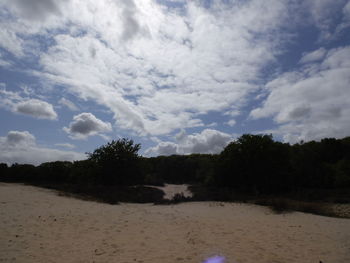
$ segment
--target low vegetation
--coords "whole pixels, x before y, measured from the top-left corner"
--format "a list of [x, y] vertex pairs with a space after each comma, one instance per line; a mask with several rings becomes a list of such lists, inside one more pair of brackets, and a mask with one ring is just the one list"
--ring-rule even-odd
[[192, 200], [199, 201], [243, 201], [255, 202], [273, 207], [277, 211], [294, 210], [312, 212], [326, 210], [320, 205], [310, 205], [310, 201], [314, 204], [329, 203], [350, 203], [350, 137], [342, 139], [327, 138], [320, 141], [302, 142], [292, 145], [276, 141], [269, 135], [255, 135], [245, 134], [229, 144], [221, 153], [216, 155], [202, 154], [163, 156], [147, 158], [138, 155], [140, 145], [128, 139], [122, 139], [110, 142], [89, 153], [87, 160], [73, 162], [49, 162], [36, 166], [25, 164], [14, 164], [9, 167], [5, 164], [0, 164], [0, 181], [25, 183], [59, 190], [63, 193], [110, 203], [127, 202], [145, 202], [164, 203], [162, 191], [141, 185], [163, 185], [163, 183], [188, 184], [192, 185], [191, 190], [195, 196], [191, 199], [178, 195], [172, 202], [175, 203]]

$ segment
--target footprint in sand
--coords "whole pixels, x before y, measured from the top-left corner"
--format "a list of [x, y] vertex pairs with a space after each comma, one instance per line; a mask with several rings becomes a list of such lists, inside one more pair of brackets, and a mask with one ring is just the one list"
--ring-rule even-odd
[[94, 253], [95, 251], [95, 255], [99, 256], [105, 254], [106, 252], [101, 249], [95, 249]]

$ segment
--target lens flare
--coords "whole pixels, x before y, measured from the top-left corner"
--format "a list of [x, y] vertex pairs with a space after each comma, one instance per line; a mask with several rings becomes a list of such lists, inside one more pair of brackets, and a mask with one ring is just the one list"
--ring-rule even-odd
[[211, 257], [205, 260], [203, 263], [225, 263], [225, 257], [219, 256], [213, 256], [215, 257]]

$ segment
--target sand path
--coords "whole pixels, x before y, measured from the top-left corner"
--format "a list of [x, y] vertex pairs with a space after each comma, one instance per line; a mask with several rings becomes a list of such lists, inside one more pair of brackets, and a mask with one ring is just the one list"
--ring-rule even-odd
[[164, 193], [164, 194], [163, 198], [169, 200], [173, 199], [173, 197], [177, 194], [181, 194], [185, 197], [192, 197], [192, 192], [188, 189], [189, 185], [185, 184], [177, 184], [179, 185], [173, 184], [166, 184], [163, 186], [149, 186], [148, 184], [148, 187], [151, 187], [162, 190]]
[[207, 257], [214, 255], [224, 255], [227, 259], [226, 263], [255, 263], [290, 262], [317, 263], [321, 260], [325, 263], [350, 263], [350, 220], [325, 217], [300, 213], [280, 215], [273, 214], [266, 208], [252, 205], [208, 202], [161, 206], [156, 206], [149, 204], [133, 204], [111, 205], [85, 201], [59, 196], [51, 191], [28, 186], [9, 184], [0, 184], [0, 262], [107, 262], [130, 263], [134, 262], [157, 263], [179, 262], [200, 263]]

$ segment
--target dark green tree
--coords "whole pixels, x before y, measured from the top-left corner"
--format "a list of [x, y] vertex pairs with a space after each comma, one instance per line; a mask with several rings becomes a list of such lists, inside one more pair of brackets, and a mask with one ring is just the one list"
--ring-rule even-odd
[[72, 166], [70, 170], [70, 176], [69, 174], [70, 182], [74, 184], [85, 185], [93, 185], [98, 182], [96, 177], [97, 175], [96, 170], [97, 172], [97, 164], [94, 162], [90, 160], [82, 160], [78, 161], [75, 161]]
[[30, 164], [19, 164], [15, 163], [11, 165], [11, 166], [8, 170], [8, 180], [12, 182], [34, 182], [38, 181], [38, 172], [35, 166]]
[[72, 168], [72, 163], [67, 161], [56, 161], [54, 162], [50, 162], [42, 163], [39, 167], [38, 165], [37, 170], [39, 178], [43, 181], [57, 183], [69, 183], [70, 181], [70, 172]]
[[98, 148], [92, 153], [87, 153], [89, 157], [89, 160], [96, 164], [97, 182], [106, 185], [129, 185], [142, 183], [143, 180], [140, 168], [140, 159], [138, 153], [140, 149], [140, 144], [134, 144], [133, 140], [122, 138], [124, 139], [114, 140]]
[[7, 177], [8, 165], [5, 163], [0, 163], [0, 180], [5, 180]]
[[217, 183], [222, 186], [237, 188], [247, 191], [251, 191], [257, 193], [270, 193], [284, 191], [288, 185], [290, 168], [289, 159], [289, 144], [285, 144], [273, 141], [272, 135], [255, 135], [245, 134], [227, 146], [219, 156], [218, 161], [217, 178]]

